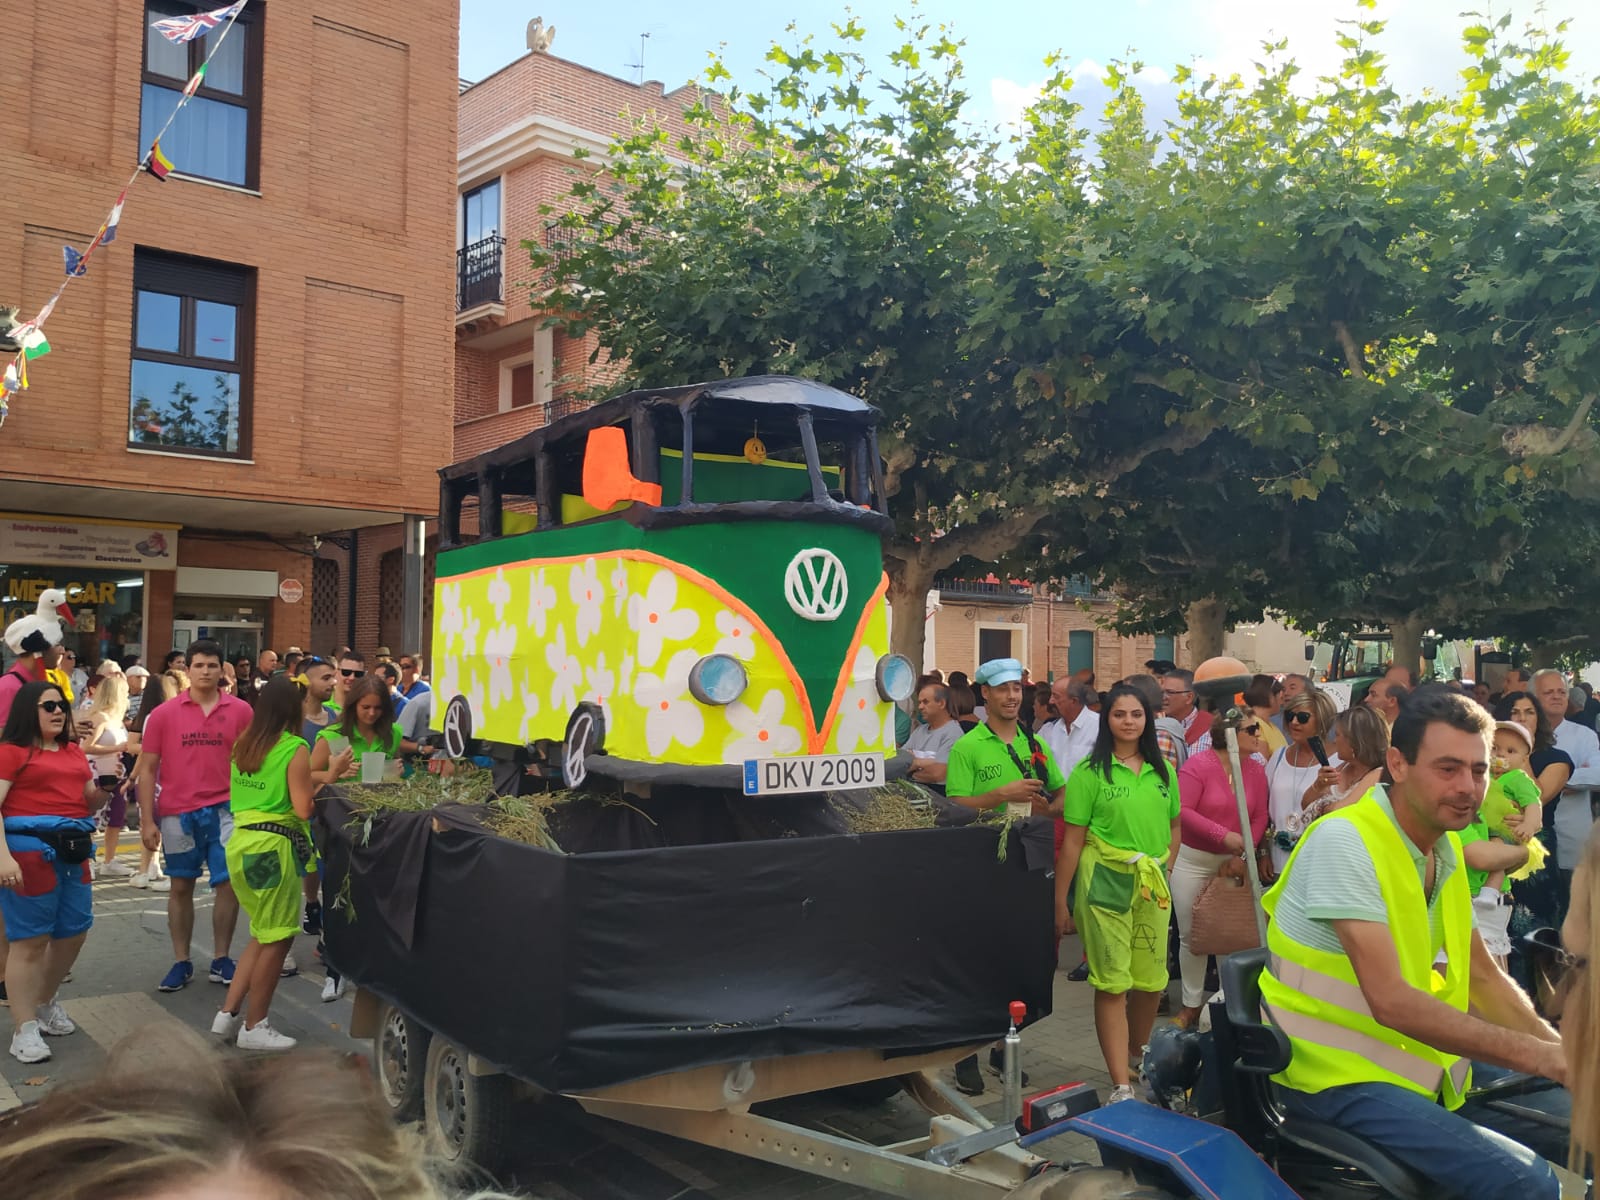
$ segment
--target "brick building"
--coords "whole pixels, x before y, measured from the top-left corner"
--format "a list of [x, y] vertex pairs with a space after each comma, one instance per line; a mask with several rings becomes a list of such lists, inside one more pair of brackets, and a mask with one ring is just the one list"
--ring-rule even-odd
[[[435, 470], [449, 459], [452, 383], [450, 266], [457, 111], [456, 0], [250, 0], [161, 146], [176, 166], [165, 184], [142, 174], [129, 192], [115, 241], [94, 253], [87, 276], [75, 279], [45, 327], [53, 352], [31, 364], [31, 389], [16, 396], [0, 436], [0, 560], [8, 621], [45, 582], [72, 587], [80, 659], [141, 654], [149, 661], [207, 631], [237, 650], [332, 640], [351, 627], [349, 566], [366, 561], [361, 532], [435, 512]], [[0, 75], [0, 147], [9, 169], [0, 197], [0, 301], [30, 318], [63, 278], [63, 244], [84, 249], [217, 34], [176, 46], [149, 29], [150, 20], [216, 6], [165, 0], [109, 5], [88, 21], [36, 0], [7, 13], [8, 66]]]

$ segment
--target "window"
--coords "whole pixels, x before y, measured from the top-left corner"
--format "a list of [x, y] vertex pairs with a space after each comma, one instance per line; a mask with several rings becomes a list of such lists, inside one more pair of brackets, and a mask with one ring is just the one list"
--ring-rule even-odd
[[500, 179], [495, 179], [463, 194], [462, 203], [461, 246], [469, 246], [499, 233], [500, 210]]
[[1016, 657], [1013, 651], [1013, 631], [1008, 628], [979, 628], [978, 633], [978, 652], [977, 656], [979, 664], [998, 658]]
[[[248, 5], [221, 43], [198, 90], [162, 138], [162, 149], [179, 173], [247, 187], [257, 187], [261, 74], [259, 5]], [[223, 27], [181, 45], [170, 42], [149, 23], [170, 16], [197, 12], [213, 6], [212, 0], [197, 4], [173, 0], [148, 0], [145, 7], [145, 39], [140, 118], [141, 153], [150, 146], [181, 100], [182, 90], [220, 38]]]
[[531, 362], [512, 368], [510, 378], [510, 407], [515, 408], [526, 407], [534, 403], [534, 367]]
[[1159, 635], [1154, 638], [1154, 650], [1153, 657], [1158, 660], [1175, 662], [1175, 637], [1168, 635]]
[[163, 448], [228, 457], [246, 457], [249, 451], [248, 404], [254, 301], [254, 272], [227, 264], [136, 249], [128, 445], [139, 448]]
[[1085, 669], [1094, 670], [1095, 634], [1090, 630], [1069, 631], [1068, 662], [1068, 672], [1074, 672]]

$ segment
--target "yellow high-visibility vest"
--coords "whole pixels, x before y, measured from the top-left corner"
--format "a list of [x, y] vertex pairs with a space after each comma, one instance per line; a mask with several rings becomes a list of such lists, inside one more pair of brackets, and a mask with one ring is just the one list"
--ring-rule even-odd
[[[1470, 1085], [1470, 1062], [1399, 1034], [1375, 1021], [1347, 957], [1296, 943], [1273, 921], [1268, 932], [1269, 963], [1260, 978], [1264, 1018], [1287, 1033], [1293, 1052], [1288, 1069], [1273, 1077], [1280, 1084], [1308, 1094], [1355, 1083], [1385, 1082], [1442, 1101], [1449, 1110], [1459, 1109]], [[1471, 904], [1459, 837], [1447, 833], [1458, 866], [1444, 882], [1439, 901], [1441, 937], [1432, 936], [1427, 903], [1413, 858], [1396, 823], [1370, 794], [1357, 803], [1325, 817], [1321, 821], [1347, 820], [1357, 828], [1375, 867], [1403, 977], [1408, 984], [1465, 1013], [1468, 1007], [1472, 927]], [[1270, 918], [1310, 832], [1292, 854], [1280, 880], [1262, 899]], [[1448, 959], [1443, 977], [1434, 967], [1442, 947]]]

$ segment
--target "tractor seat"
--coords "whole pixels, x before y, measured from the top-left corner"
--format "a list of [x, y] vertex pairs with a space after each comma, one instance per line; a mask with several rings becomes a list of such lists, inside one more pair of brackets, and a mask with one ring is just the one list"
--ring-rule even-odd
[[1239, 1057], [1232, 1069], [1256, 1077], [1267, 1123], [1281, 1143], [1360, 1172], [1397, 1200], [1427, 1200], [1436, 1191], [1426, 1179], [1363, 1138], [1329, 1124], [1284, 1114], [1274, 1098], [1267, 1077], [1285, 1069], [1290, 1061], [1291, 1045], [1283, 1031], [1262, 1021], [1259, 977], [1267, 962], [1269, 952], [1263, 946], [1220, 959], [1219, 970], [1228, 1020]]

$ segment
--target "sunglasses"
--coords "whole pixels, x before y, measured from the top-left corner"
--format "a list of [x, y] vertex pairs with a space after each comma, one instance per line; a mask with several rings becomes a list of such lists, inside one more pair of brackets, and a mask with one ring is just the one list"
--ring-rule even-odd
[[402, 661], [398, 664], [402, 669], [411, 670], [417, 669], [417, 664], [414, 662]]
[[1241, 732], [1251, 736], [1258, 736], [1261, 728], [1260, 724], [1256, 723], [1248, 726], [1241, 727]]
[[362, 678], [368, 673], [364, 670], [353, 670], [340, 668], [340, 674], [346, 678]]
[[64, 713], [69, 711], [69, 706], [66, 702], [59, 700], [46, 700], [39, 703], [37, 707], [41, 710], [50, 713]]
[[1284, 718], [1288, 723], [1302, 724], [1310, 722], [1313, 714], [1308, 711], [1303, 711], [1288, 712], [1284, 714]]

